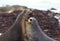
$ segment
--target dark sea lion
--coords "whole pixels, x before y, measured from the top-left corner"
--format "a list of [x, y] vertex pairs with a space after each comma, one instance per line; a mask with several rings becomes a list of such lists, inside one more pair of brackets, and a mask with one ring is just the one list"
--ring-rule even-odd
[[20, 23], [21, 20], [23, 15], [24, 15], [24, 11], [20, 13], [17, 17], [15, 21], [11, 27], [4, 33], [0, 36], [0, 41], [23, 41], [22, 36], [22, 29]]

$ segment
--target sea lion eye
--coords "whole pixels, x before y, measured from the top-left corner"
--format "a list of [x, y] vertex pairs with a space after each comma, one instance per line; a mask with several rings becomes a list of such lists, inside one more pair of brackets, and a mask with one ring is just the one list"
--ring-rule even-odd
[[32, 19], [29, 20], [32, 21]]
[[31, 16], [28, 20], [28, 22], [32, 22], [34, 18], [32, 17]]
[[31, 22], [32, 20], [33, 19], [28, 19], [28, 22]]

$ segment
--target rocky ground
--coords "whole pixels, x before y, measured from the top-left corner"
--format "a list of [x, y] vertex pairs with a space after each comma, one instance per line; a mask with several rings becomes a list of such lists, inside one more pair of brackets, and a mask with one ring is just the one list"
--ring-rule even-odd
[[11, 26], [15, 21], [17, 17], [17, 15], [21, 13], [22, 12], [17, 11], [15, 12], [14, 12], [10, 14], [7, 13], [5, 14], [6, 13], [0, 14], [0, 33], [4, 33], [10, 26], [11, 28]]
[[[55, 14], [59, 14], [57, 13], [56, 13], [46, 10], [48, 11], [40, 10], [34, 9], [36, 10], [33, 10], [31, 14], [30, 13], [29, 17], [33, 17], [37, 18], [37, 19], [39, 23], [39, 24], [43, 30], [48, 36], [57, 40], [60, 41], [60, 27], [59, 20], [53, 16], [57, 15]], [[9, 14], [7, 14], [3, 13], [5, 14], [0, 14], [0, 33], [4, 33], [14, 22], [15, 21], [18, 14], [20, 14], [21, 11], [16, 11]]]
[[[54, 12], [53, 14], [51, 12], [49, 13], [48, 11], [46, 11], [34, 10], [31, 15], [31, 16], [36, 17], [39, 23], [39, 24], [45, 33], [52, 38], [56, 39], [60, 41], [60, 28], [58, 19], [57, 19], [53, 16], [54, 13], [55, 14]], [[52, 16], [49, 16], [49, 14], [51, 14], [52, 14], [52, 15]], [[47, 13], [47, 12], [48, 12], [48, 13]]]

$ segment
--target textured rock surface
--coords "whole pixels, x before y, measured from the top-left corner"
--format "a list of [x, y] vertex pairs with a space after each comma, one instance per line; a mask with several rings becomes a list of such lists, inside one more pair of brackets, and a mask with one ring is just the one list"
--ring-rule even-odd
[[7, 14], [0, 14], [0, 33], [3, 33], [15, 22], [17, 15], [21, 13], [21, 11], [17, 11], [10, 14], [5, 13]]
[[[38, 20], [39, 24], [41, 26], [42, 29], [49, 37], [59, 40], [60, 41], [60, 27], [59, 27], [59, 23], [58, 20], [56, 18], [54, 18], [54, 16], [56, 13], [53, 12], [50, 12], [50, 11], [44, 11], [44, 10], [33, 10], [33, 12], [31, 14], [29, 14], [29, 16], [27, 16], [28, 18], [32, 16], [35, 17]], [[10, 7], [11, 9], [13, 10], [12, 13], [5, 13], [5, 11], [4, 11], [5, 9], [2, 10], [2, 13], [0, 8], [0, 33], [4, 33], [14, 22], [18, 14], [21, 12], [19, 9], [22, 9], [22, 8], [20, 8], [21, 6], [20, 7], [18, 6], [18, 7], [14, 7], [14, 6]], [[27, 7], [23, 7], [23, 9], [27, 9]], [[14, 10], [18, 10], [18, 11], [14, 11]], [[7, 10], [7, 12], [9, 11], [10, 9], [9, 10]], [[14, 9], [11, 8], [14, 8]], [[8, 7], [9, 8], [9, 7]], [[4, 13], [4, 14], [3, 14]], [[58, 13], [57, 13], [58, 14]]]
[[[42, 11], [38, 10], [34, 10], [30, 16], [32, 16], [36, 18], [37, 18], [39, 24], [45, 33], [52, 38], [56, 39], [60, 41], [59, 39], [60, 37], [60, 29], [58, 20], [52, 16], [52, 17], [47, 14], [51, 14], [51, 13], [47, 13], [47, 11], [44, 11], [40, 10]], [[53, 15], [54, 14], [52, 14], [52, 15]], [[59, 37], [59, 38], [58, 39], [58, 37]]]

